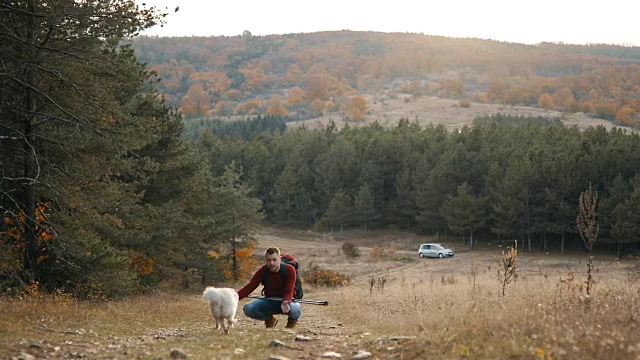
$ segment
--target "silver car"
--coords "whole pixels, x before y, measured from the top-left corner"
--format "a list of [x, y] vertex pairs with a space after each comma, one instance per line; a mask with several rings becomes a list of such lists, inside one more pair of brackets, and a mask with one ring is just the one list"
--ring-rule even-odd
[[418, 253], [419, 257], [423, 258], [428, 257], [435, 257], [440, 258], [449, 257], [453, 257], [455, 253], [453, 250], [444, 247], [440, 244], [436, 243], [429, 243], [427, 244], [421, 244], [420, 249], [419, 247]]

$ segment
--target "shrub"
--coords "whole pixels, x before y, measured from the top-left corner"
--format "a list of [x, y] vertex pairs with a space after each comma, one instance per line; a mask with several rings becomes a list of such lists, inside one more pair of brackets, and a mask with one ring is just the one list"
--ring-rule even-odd
[[361, 256], [360, 249], [354, 244], [350, 242], [344, 242], [341, 247], [342, 251], [347, 258], [351, 259], [355, 259], [360, 257]]
[[330, 270], [323, 269], [316, 267], [304, 273], [303, 277], [304, 283], [316, 286], [341, 287], [347, 285], [351, 282], [351, 278], [349, 276]]
[[467, 99], [460, 99], [458, 105], [462, 108], [470, 108], [471, 106], [471, 102]]

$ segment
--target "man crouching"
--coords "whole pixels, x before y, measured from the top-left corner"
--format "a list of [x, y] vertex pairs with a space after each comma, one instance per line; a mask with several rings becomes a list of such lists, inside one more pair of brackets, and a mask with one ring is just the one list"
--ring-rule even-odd
[[[261, 283], [264, 285], [264, 297], [277, 297], [282, 298], [283, 302], [263, 299], [255, 299], [245, 305], [243, 308], [245, 315], [253, 319], [264, 321], [267, 328], [274, 328], [278, 321], [274, 315], [281, 314], [289, 315], [286, 328], [294, 328], [301, 315], [300, 303], [292, 302], [294, 291], [294, 287], [296, 279], [296, 270], [292, 265], [286, 264], [281, 262], [280, 250], [276, 247], [269, 247], [265, 253], [265, 265], [260, 267], [255, 273], [247, 285], [238, 290], [239, 299], [243, 299], [253, 292]], [[285, 271], [281, 272], [281, 267], [285, 267]]]

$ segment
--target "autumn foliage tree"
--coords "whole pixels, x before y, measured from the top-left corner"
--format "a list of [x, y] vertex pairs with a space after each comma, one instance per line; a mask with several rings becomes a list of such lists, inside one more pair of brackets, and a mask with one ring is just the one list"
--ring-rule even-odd
[[241, 114], [257, 114], [263, 111], [264, 111], [264, 105], [261, 99], [255, 98], [257, 99], [252, 99], [238, 105], [237, 108], [237, 112]]
[[547, 109], [552, 109], [554, 105], [552, 97], [548, 94], [542, 94], [538, 99], [538, 105], [540, 108]]
[[567, 87], [563, 87], [563, 88], [555, 92], [553, 99], [553, 104], [555, 104], [561, 108], [571, 112], [578, 112], [578, 105], [576, 100], [571, 89]]
[[229, 116], [234, 115], [235, 109], [231, 103], [224, 101], [219, 101], [216, 105], [214, 111], [217, 116]]
[[234, 271], [234, 256], [228, 249], [224, 256], [213, 250], [209, 250], [209, 257], [214, 261], [216, 266], [223, 277], [223, 280], [228, 281], [234, 281], [245, 279], [251, 276], [254, 272], [259, 263], [258, 259], [255, 255], [255, 241], [247, 241], [244, 245], [235, 249], [235, 255], [236, 267]]
[[282, 116], [287, 115], [287, 110], [284, 104], [283, 98], [278, 95], [273, 95], [267, 102], [267, 114], [269, 115]]
[[323, 75], [317, 74], [315, 75], [310, 75], [308, 80], [307, 87], [305, 94], [305, 98], [309, 101], [313, 101], [316, 99], [324, 100], [328, 99], [329, 95], [329, 91], [327, 78]]
[[195, 83], [200, 83], [204, 84], [204, 88], [211, 91], [222, 93], [229, 89], [231, 81], [224, 72], [217, 71], [203, 71], [199, 72], [192, 72], [189, 76], [189, 80]]
[[594, 107], [592, 103], [588, 102], [585, 102], [580, 105], [580, 111], [581, 111], [586, 114], [590, 114], [594, 112]]
[[316, 116], [320, 116], [324, 114], [325, 108], [325, 101], [324, 101], [320, 99], [316, 99], [312, 101], [310, 105], [312, 113]]
[[324, 113], [328, 113], [336, 110], [336, 105], [333, 101], [329, 100], [329, 101], [324, 102], [324, 107], [323, 109]]
[[349, 99], [348, 108], [348, 113], [350, 118], [355, 121], [359, 121], [363, 120], [365, 115], [367, 111], [367, 107], [368, 105], [366, 100], [361, 96], [354, 96]]
[[635, 123], [634, 114], [635, 116], [634, 111], [631, 107], [627, 106], [624, 106], [616, 113], [615, 122], [617, 124], [629, 126], [634, 124]]
[[191, 116], [204, 115], [208, 114], [209, 110], [209, 101], [206, 93], [200, 83], [196, 83], [191, 86], [182, 101], [182, 105], [181, 109], [183, 114], [186, 116]]
[[300, 68], [297, 64], [292, 64], [288, 67], [285, 78], [286, 80], [289, 84], [298, 85], [300, 84], [304, 75], [304, 74]]
[[298, 87], [293, 87], [289, 92], [287, 96], [287, 106], [291, 107], [296, 106], [303, 103], [304, 101], [304, 91]]

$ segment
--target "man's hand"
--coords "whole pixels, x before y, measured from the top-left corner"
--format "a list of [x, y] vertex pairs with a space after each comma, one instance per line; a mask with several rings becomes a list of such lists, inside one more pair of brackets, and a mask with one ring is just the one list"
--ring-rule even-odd
[[289, 302], [283, 302], [281, 305], [281, 309], [283, 314], [288, 314], [290, 310], [290, 307]]

